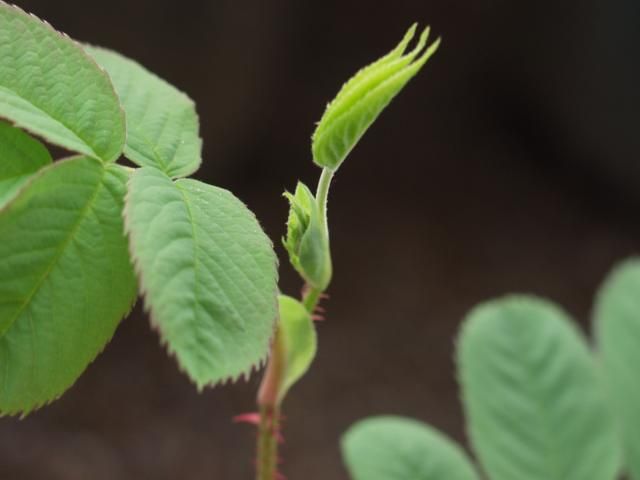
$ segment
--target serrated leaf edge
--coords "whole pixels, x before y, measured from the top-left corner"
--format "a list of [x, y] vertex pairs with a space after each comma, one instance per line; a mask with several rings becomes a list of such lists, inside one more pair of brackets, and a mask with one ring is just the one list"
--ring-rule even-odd
[[[36, 108], [41, 111], [64, 127], [90, 149], [91, 154], [84, 152], [73, 152], [99, 160], [104, 163], [115, 163], [122, 154], [126, 141], [127, 133], [125, 112], [109, 75], [84, 49], [81, 43], [72, 38], [65, 33], [56, 29], [48, 22], [14, 4], [11, 4], [0, 0], [0, 8], [5, 8], [17, 10], [21, 15], [30, 17], [42, 23], [46, 28], [77, 46], [83, 56], [93, 64], [106, 78], [111, 91], [117, 100], [119, 112], [123, 127], [123, 140], [118, 148], [119, 152], [118, 155], [112, 158], [101, 158], [88, 143], [75, 132], [69, 128], [66, 124], [53, 116], [49, 113], [30, 103]], [[17, 127], [26, 130], [34, 136], [67, 150], [67, 147], [51, 140], [40, 133], [34, 132], [28, 125], [17, 122], [0, 114], [0, 118]], [[16, 94], [17, 97], [27, 100]]]
[[[202, 164], [202, 148], [203, 142], [196, 102], [184, 91], [174, 85], [147, 68], [141, 63], [135, 59], [125, 56], [114, 50], [103, 46], [85, 42], [85, 45], [91, 48], [104, 51], [108, 53], [116, 55], [124, 60], [134, 64], [156, 80], [175, 91], [187, 101], [194, 110], [198, 124], [197, 138], [200, 146], [200, 153], [197, 165], [195, 165], [191, 172], [185, 175], [172, 175], [169, 171], [171, 166], [175, 160], [175, 155], [165, 164], [163, 160], [159, 158], [156, 152], [156, 145], [145, 136], [147, 135], [141, 135], [144, 139], [145, 143], [150, 147], [154, 154], [154, 160], [158, 162], [159, 168], [162, 171], [173, 180], [180, 178], [185, 178], [194, 173], [199, 169]], [[125, 138], [122, 154], [132, 162], [138, 165], [136, 161], [129, 157], [127, 150], [134, 150], [128, 146], [127, 138]], [[85, 51], [99, 67], [109, 78], [111, 84], [115, 92], [115, 87], [107, 70], [100, 66], [97, 62], [90, 54]], [[125, 117], [125, 129], [128, 135], [127, 120]], [[120, 106], [124, 113], [124, 107], [120, 101]], [[143, 165], [138, 166], [143, 167]]]
[[[17, 416], [22, 420], [30, 414], [59, 400], [64, 394], [70, 390], [84, 373], [104, 351], [114, 337], [117, 331], [117, 326], [113, 333], [104, 344], [89, 361], [81, 374], [70, 385], [57, 395], [43, 402], [37, 403], [26, 409], [21, 409], [4, 411], [0, 411], [0, 418], [4, 417]], [[51, 164], [41, 169], [35, 174], [21, 187], [13, 198], [5, 205], [0, 210], [0, 215], [2, 215], [9, 205], [15, 202], [19, 197], [36, 179], [58, 164], [64, 162], [66, 162], [81, 158], [91, 158], [84, 155], [73, 155], [75, 156], [66, 157]], [[137, 295], [133, 295], [130, 304], [120, 316], [118, 321], [118, 325], [131, 313], [137, 302]], [[101, 164], [106, 171], [109, 165]], [[92, 158], [92, 160], [98, 161], [100, 160]]]
[[[263, 369], [271, 352], [271, 346], [275, 339], [275, 334], [279, 319], [279, 312], [277, 300], [278, 293], [276, 277], [276, 288], [274, 299], [276, 316], [273, 321], [272, 332], [265, 349], [265, 354], [249, 366], [246, 370], [235, 375], [230, 375], [215, 381], [201, 382], [193, 378], [181, 361], [179, 356], [166, 337], [160, 325], [155, 318], [155, 310], [148, 297], [148, 289], [146, 285], [145, 275], [139, 261], [134, 252], [137, 235], [131, 227], [129, 210], [130, 200], [129, 178], [126, 191], [123, 214], [125, 229], [128, 239], [130, 257], [138, 280], [139, 294], [142, 298], [144, 311], [149, 314], [150, 327], [159, 335], [160, 344], [175, 361], [179, 371], [187, 377], [191, 383], [195, 385], [200, 394], [206, 388], [213, 388], [230, 384], [235, 384], [243, 377], [247, 382], [252, 373]], [[150, 166], [144, 166], [148, 168], [158, 170], [170, 178], [175, 187], [175, 181], [164, 172], [156, 167]], [[274, 255], [276, 263], [276, 276], [278, 271], [278, 257]], [[247, 210], [259, 223], [252, 210], [247, 207]]]

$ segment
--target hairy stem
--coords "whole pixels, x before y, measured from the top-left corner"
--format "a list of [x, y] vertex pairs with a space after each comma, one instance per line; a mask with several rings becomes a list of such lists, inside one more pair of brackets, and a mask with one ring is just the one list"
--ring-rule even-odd
[[268, 364], [258, 394], [258, 403], [260, 417], [258, 431], [256, 469], [256, 480], [276, 480], [278, 476], [278, 444], [280, 436], [280, 408], [279, 389], [285, 366], [285, 354], [279, 329], [276, 329]]
[[305, 308], [309, 313], [313, 314], [316, 307], [323, 292], [319, 289], [312, 287], [308, 286], [302, 298], [302, 302]]
[[334, 172], [325, 167], [322, 171], [318, 184], [316, 194], [316, 199], [321, 214], [320, 219], [322, 225], [328, 238], [327, 206], [329, 189], [334, 173]]
[[278, 405], [273, 406], [261, 406], [260, 411], [260, 422], [258, 428], [258, 447], [257, 470], [257, 480], [276, 480], [278, 477], [278, 446], [280, 435], [280, 409]]

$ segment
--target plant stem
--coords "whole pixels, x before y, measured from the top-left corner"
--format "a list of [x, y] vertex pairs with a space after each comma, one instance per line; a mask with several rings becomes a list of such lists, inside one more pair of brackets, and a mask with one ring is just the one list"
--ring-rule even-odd
[[306, 310], [312, 315], [323, 292], [319, 289], [309, 286], [303, 295], [302, 302]]
[[316, 194], [316, 199], [321, 214], [320, 218], [321, 224], [324, 228], [327, 235], [327, 241], [328, 239], [327, 205], [329, 188], [334, 174], [334, 172], [326, 168], [323, 168], [318, 184]]
[[273, 406], [262, 406], [260, 409], [260, 422], [258, 428], [258, 447], [257, 470], [257, 480], [275, 480], [279, 477], [277, 472], [278, 464], [278, 445], [280, 434], [280, 409], [278, 405]]
[[280, 409], [279, 388], [284, 370], [285, 354], [279, 329], [277, 329], [274, 336], [271, 353], [258, 395], [258, 402], [260, 418], [258, 429], [256, 468], [256, 480], [276, 480], [278, 463], [278, 444], [280, 436]]
[[[278, 326], [274, 336], [271, 353], [258, 395], [258, 402], [260, 418], [258, 429], [256, 469], [257, 475], [255, 480], [278, 480], [278, 444], [280, 440], [281, 417], [279, 391], [281, 381], [286, 367], [284, 348]], [[334, 172], [324, 167], [319, 180], [316, 193], [316, 199], [320, 213], [320, 221], [328, 242], [327, 203], [329, 189]], [[302, 302], [308, 312], [313, 314], [323, 292], [321, 289], [309, 286], [303, 295]]]

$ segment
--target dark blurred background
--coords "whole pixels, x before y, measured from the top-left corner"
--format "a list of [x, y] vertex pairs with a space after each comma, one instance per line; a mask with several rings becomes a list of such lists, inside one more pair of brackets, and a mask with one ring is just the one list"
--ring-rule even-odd
[[[339, 435], [354, 421], [370, 414], [391, 413], [417, 416], [463, 441], [463, 423], [452, 359], [455, 333], [466, 311], [477, 302], [512, 291], [536, 293], [557, 300], [588, 329], [593, 293], [613, 263], [640, 250], [640, 175], [638, 117], [640, 110], [640, 3], [636, 0], [574, 0], [533, 2], [440, 0], [378, 2], [339, 0], [209, 1], [124, 0], [83, 2], [23, 0], [19, 4], [75, 38], [120, 50], [190, 94], [198, 104], [204, 141], [204, 164], [197, 177], [232, 190], [255, 211], [280, 254], [283, 291], [296, 294], [300, 286], [280, 246], [287, 209], [281, 191], [294, 188], [297, 178], [314, 185], [319, 172], [310, 159], [310, 135], [326, 104], [350, 75], [394, 46], [412, 22], [430, 23], [444, 45], [374, 125], [339, 172], [331, 192], [330, 211], [335, 268], [326, 322], [319, 325], [320, 352], [313, 369], [287, 399], [283, 472], [292, 480], [346, 479], [338, 448]], [[254, 433], [250, 426], [232, 424], [232, 416], [252, 410], [259, 378], [198, 393], [163, 351], [139, 306], [122, 325], [106, 350], [62, 399], [23, 420], [0, 419], [0, 478], [61, 480], [102, 479], [251, 479]]]

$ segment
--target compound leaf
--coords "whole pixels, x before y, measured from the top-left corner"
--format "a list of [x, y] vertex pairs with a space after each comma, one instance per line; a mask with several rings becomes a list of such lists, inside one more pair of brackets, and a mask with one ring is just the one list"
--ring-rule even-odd
[[605, 282], [598, 294], [595, 311], [597, 345], [603, 366], [610, 399], [622, 435], [625, 463], [634, 479], [640, 479], [640, 386], [637, 368], [640, 364], [640, 259], [635, 258], [625, 262], [614, 270]]
[[4, 414], [26, 413], [57, 398], [71, 385], [111, 338], [120, 320], [130, 309], [136, 294], [135, 278], [129, 259], [121, 214], [127, 177], [121, 166], [113, 165], [105, 166], [96, 160], [84, 157], [77, 157], [43, 168], [0, 212], [0, 352], [0, 411]]
[[29, 178], [33, 174], [43, 167], [51, 163], [52, 159], [47, 149], [39, 142], [20, 130], [0, 120], [0, 208], [8, 201]]
[[0, 116], [64, 148], [109, 162], [119, 158], [125, 139], [125, 120], [118, 98], [106, 73], [72, 40], [56, 31], [47, 24], [15, 7], [0, 1]]
[[271, 243], [250, 211], [228, 191], [190, 179], [173, 181], [164, 173], [154, 167], [142, 167], [131, 176], [126, 204], [125, 222], [130, 238], [131, 250], [152, 321], [159, 331], [170, 352], [175, 354], [181, 367], [199, 388], [247, 373], [266, 356], [277, 316], [277, 262]]
[[414, 49], [405, 54], [406, 48], [415, 34], [416, 28], [415, 23], [407, 32], [397, 47], [377, 61], [362, 69], [345, 84], [335, 98], [327, 107], [313, 135], [312, 142], [312, 150], [314, 161], [317, 165], [333, 170], [338, 168], [370, 126], [391, 101], [418, 72], [437, 49], [440, 43], [439, 38], [422, 53], [426, 45], [429, 29], [425, 29]]
[[459, 374], [472, 444], [485, 470], [492, 480], [610, 480], [616, 477], [620, 455], [615, 433], [592, 356], [584, 340], [566, 314], [552, 303], [532, 297], [511, 296], [482, 304], [470, 312], [462, 330], [458, 351]]
[[101, 48], [87, 46], [86, 50], [106, 69], [114, 84], [126, 113], [127, 137], [124, 153], [131, 160], [141, 166], [155, 166], [171, 177], [181, 177], [190, 175], [197, 170], [201, 162], [201, 154], [202, 142], [199, 136], [199, 122], [194, 103], [189, 97], [135, 62], [115, 52]]
[[343, 457], [353, 480], [480, 480], [475, 469], [462, 449], [447, 437], [431, 427], [420, 422], [406, 418], [390, 416], [381, 416], [362, 420], [350, 428], [344, 435], [341, 442]]
[[317, 352], [317, 334], [311, 316], [302, 303], [292, 297], [281, 295], [279, 299], [279, 338], [285, 351], [285, 372], [282, 385], [279, 391], [281, 401], [288, 391], [308, 370]]

